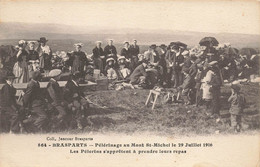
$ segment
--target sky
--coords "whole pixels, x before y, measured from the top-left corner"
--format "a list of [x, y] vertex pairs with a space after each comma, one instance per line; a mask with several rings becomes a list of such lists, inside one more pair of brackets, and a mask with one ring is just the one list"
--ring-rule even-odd
[[109, 1], [85, 1], [79, 0], [74, 2], [70, 1], [40, 1], [24, 0], [20, 1], [12, 0], [0, 0], [0, 22], [15, 22], [38, 23], [51, 23], [84, 26], [94, 26], [105, 28], [129, 28], [156, 29], [163, 29], [187, 31], [196, 31], [203, 32], [224, 33], [222, 32], [231, 33], [256, 34], [260, 34], [260, 1], [236, 1], [232, 0], [226, 1], [207, 1], [203, 0], [191, 1], [192, 0], [184, 1], [151, 1], [119, 1], [115, 0]]

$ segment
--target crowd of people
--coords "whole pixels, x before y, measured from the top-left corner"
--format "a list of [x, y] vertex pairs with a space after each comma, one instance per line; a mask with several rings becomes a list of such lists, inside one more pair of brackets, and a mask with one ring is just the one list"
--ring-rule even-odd
[[[220, 45], [216, 39], [212, 37], [206, 37], [200, 41], [200, 45], [190, 49], [183, 42], [171, 42], [168, 46], [164, 44], [158, 46], [154, 44], [150, 45], [148, 50], [140, 54], [140, 49], [137, 44], [137, 40], [133, 40], [132, 46], [128, 41], [123, 42], [124, 46], [119, 53], [113, 44], [113, 40], [109, 40], [107, 45], [103, 50], [101, 41], [96, 41], [96, 47], [92, 50], [92, 54], [88, 55], [82, 50], [83, 44], [79, 43], [74, 44], [75, 51], [66, 53], [62, 58], [62, 65], [58, 67], [54, 66], [56, 54], [52, 52], [51, 47], [47, 45], [47, 39], [43, 37], [36, 41], [28, 41], [20, 40], [17, 49], [16, 60], [13, 67], [13, 71], [8, 73], [4, 78], [4, 85], [1, 90], [1, 124], [2, 130], [9, 130], [12, 132], [18, 132], [23, 130], [29, 124], [33, 125], [35, 131], [47, 131], [52, 125], [51, 129], [62, 129], [70, 127], [74, 122], [77, 128], [82, 129], [84, 125], [82, 120], [86, 118], [89, 103], [80, 89], [79, 83], [84, 82], [87, 74], [93, 75], [93, 70], [98, 70], [100, 74], [106, 76], [110, 83], [129, 83], [134, 88], [144, 88], [151, 89], [155, 87], [173, 88], [179, 91], [178, 101], [180, 97], [186, 105], [195, 104], [196, 106], [205, 104], [211, 112], [211, 117], [219, 117], [220, 105], [220, 89], [224, 82], [232, 82], [238, 79], [242, 79], [247, 78], [251, 75], [258, 75], [259, 67], [258, 55], [245, 55], [241, 54], [229, 44]], [[233, 112], [237, 106], [239, 111], [243, 108], [245, 101], [239, 93], [239, 88], [232, 86], [233, 93], [229, 100], [233, 106], [231, 115], [239, 115], [241, 112]], [[18, 106], [15, 96], [16, 89], [11, 85], [14, 83], [28, 83], [27, 88], [24, 92], [22, 106]], [[62, 73], [66, 69], [72, 74], [64, 89], [59, 86], [58, 81]], [[42, 73], [50, 79], [47, 87], [47, 91], [43, 92], [40, 88], [39, 81], [41, 81]], [[233, 117], [233, 122], [238, 120], [235, 126], [237, 131], [240, 129], [239, 118]], [[50, 124], [46, 123], [51, 119], [55, 123]], [[9, 121], [9, 129], [3, 125], [8, 125], [7, 120]]]

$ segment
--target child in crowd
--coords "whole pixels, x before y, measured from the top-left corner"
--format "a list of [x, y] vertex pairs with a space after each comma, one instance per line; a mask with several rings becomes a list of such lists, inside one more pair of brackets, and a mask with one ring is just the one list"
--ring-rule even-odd
[[131, 72], [127, 67], [126, 69], [126, 65], [127, 64], [123, 63], [120, 62], [119, 64], [118, 77], [119, 80], [125, 80], [129, 79], [129, 77], [131, 73]]
[[106, 62], [107, 64], [105, 68], [105, 71], [107, 75], [107, 78], [110, 80], [116, 80], [117, 78], [118, 77], [116, 72], [114, 68], [115, 60], [111, 57], [107, 59]]
[[231, 89], [232, 93], [228, 100], [231, 104], [230, 110], [229, 111], [231, 115], [230, 119], [231, 121], [231, 125], [235, 130], [235, 132], [240, 132], [241, 126], [241, 120], [243, 112], [243, 110], [245, 106], [246, 102], [245, 98], [240, 92], [240, 87], [237, 85], [231, 85]]

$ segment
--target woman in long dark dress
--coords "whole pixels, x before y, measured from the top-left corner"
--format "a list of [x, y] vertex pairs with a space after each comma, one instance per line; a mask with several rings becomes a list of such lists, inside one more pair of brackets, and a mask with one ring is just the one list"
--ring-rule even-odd
[[77, 71], [79, 71], [80, 72], [82, 77], [84, 76], [84, 68], [86, 64], [87, 58], [86, 59], [86, 54], [82, 51], [81, 51], [83, 44], [81, 43], [76, 43], [78, 44], [74, 44], [75, 48], [75, 50], [71, 55], [70, 59], [71, 65], [71, 72], [74, 73]]

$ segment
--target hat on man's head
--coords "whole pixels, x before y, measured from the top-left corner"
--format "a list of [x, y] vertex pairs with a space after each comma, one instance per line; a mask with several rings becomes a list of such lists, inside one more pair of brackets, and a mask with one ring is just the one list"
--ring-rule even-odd
[[236, 84], [231, 84], [231, 90], [232, 88], [235, 92], [239, 92], [240, 91], [240, 87]]
[[158, 47], [162, 48], [166, 48], [167, 46], [164, 44], [162, 44]]
[[62, 71], [59, 69], [54, 69], [50, 71], [48, 76], [51, 77], [56, 77], [60, 75], [61, 75]]
[[150, 45], [151, 50], [152, 49], [155, 49], [157, 47], [156, 44], [154, 44]]
[[135, 39], [132, 40], [137, 42], [137, 40]]
[[123, 44], [129, 43], [128, 44], [130, 43], [128, 41], [124, 41], [124, 43]]
[[40, 40], [37, 41], [40, 43], [46, 43], [48, 41], [45, 37], [41, 37]]

